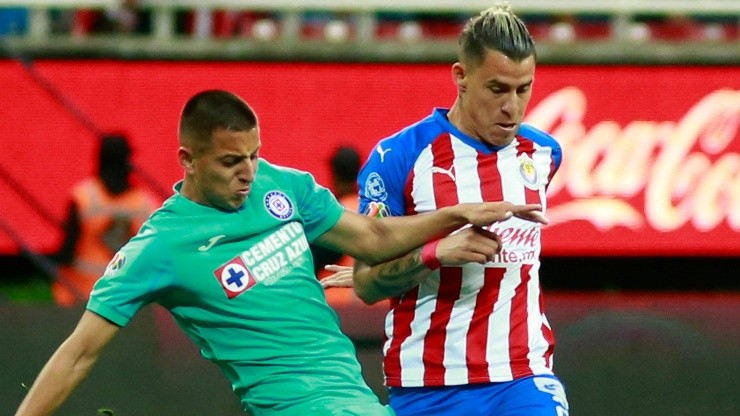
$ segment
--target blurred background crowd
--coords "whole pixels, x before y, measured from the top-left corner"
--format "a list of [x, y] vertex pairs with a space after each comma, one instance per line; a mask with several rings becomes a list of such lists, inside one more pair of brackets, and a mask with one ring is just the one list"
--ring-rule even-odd
[[[149, 0], [120, 0], [122, 1], [32, 2], [24, 8], [19, 1], [0, 1], [0, 34], [24, 36], [35, 30], [38, 23], [37, 13], [46, 14], [48, 33], [82, 37], [111, 34], [152, 35], [155, 31], [155, 20], [166, 14], [172, 21], [171, 32], [177, 36], [201, 38], [244, 38], [271, 40], [294, 32], [301, 39], [322, 39], [341, 42], [368, 35], [380, 40], [396, 40], [410, 42], [433, 39], [456, 38], [473, 8], [462, 6], [457, 11], [452, 2], [427, 2], [416, 7], [412, 1], [404, 10], [403, 3], [388, 8], [388, 3], [353, 5], [348, 2], [282, 2], [218, 1], [205, 3]], [[571, 0], [559, 4], [543, 2], [521, 2], [520, 13], [534, 37], [541, 41], [570, 42], [580, 40], [601, 40], [615, 38], [643, 41], [659, 40], [679, 42], [696, 41], [736, 42], [738, 38], [737, 16], [732, 14], [733, 1], [689, 2], [665, 1], [650, 5], [642, 2], [580, 2]], [[374, 29], [370, 34], [358, 33], [367, 18], [371, 20]]]

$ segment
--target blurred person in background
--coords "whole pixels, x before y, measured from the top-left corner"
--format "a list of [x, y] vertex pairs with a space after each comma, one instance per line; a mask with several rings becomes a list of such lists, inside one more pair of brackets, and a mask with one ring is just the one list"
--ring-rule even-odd
[[[341, 146], [334, 151], [330, 159], [330, 168], [332, 184], [332, 190], [341, 205], [348, 210], [354, 212], [358, 211], [359, 204], [357, 184], [357, 178], [362, 161], [358, 152], [355, 148], [348, 146]], [[314, 262], [314, 267], [319, 280], [333, 273], [330, 269], [326, 271], [325, 266], [333, 264], [341, 266], [353, 266], [353, 260], [350, 256], [325, 248], [315, 245], [311, 245]]]
[[[544, 304], [539, 280], [541, 224], [515, 218], [483, 228], [498, 235], [502, 252], [491, 260], [480, 251], [490, 241], [481, 228], [468, 227], [389, 262], [369, 267], [357, 261], [352, 278], [356, 294], [369, 305], [390, 297], [392, 306], [385, 323], [384, 372], [389, 391], [389, 403], [398, 416], [471, 415], [541, 416], [567, 416], [568, 405], [563, 386], [553, 372], [554, 335], [544, 313]], [[463, 202], [498, 201], [546, 206], [546, 190], [561, 161], [561, 146], [548, 134], [522, 122], [532, 91], [536, 60], [534, 42], [523, 22], [505, 4], [483, 11], [466, 24], [459, 39], [458, 60], [451, 69], [458, 96], [450, 109], [435, 108], [431, 115], [379, 142], [359, 175], [361, 212], [377, 212], [388, 217], [427, 213]], [[341, 276], [332, 281], [341, 286]]]
[[[539, 222], [539, 204], [481, 203], [442, 208], [430, 214], [397, 218], [370, 218], [344, 209], [328, 189], [318, 186], [309, 173], [271, 164], [259, 156], [262, 146], [257, 116], [245, 101], [228, 91], [208, 90], [192, 96], [181, 111], [177, 156], [185, 177], [175, 185], [175, 192], [145, 223], [138, 234], [116, 254], [96, 284], [77, 327], [45, 365], [17, 411], [16, 416], [51, 415], [87, 375], [104, 348], [144, 305], [158, 303], [170, 312], [182, 330], [197, 344], [203, 356], [219, 366], [240, 398], [244, 410], [254, 415], [393, 415], [391, 410], [382, 405], [363, 379], [353, 344], [340, 330], [337, 316], [328, 304], [313, 271], [309, 243], [313, 242], [348, 254], [374, 265], [395, 257], [466, 224], [483, 225], [517, 216]], [[499, 246], [491, 239], [484, 255], [494, 257]]]
[[59, 271], [66, 284], [56, 280], [51, 285], [52, 295], [57, 304], [67, 307], [85, 303], [96, 281], [103, 273], [116, 252], [132, 237], [136, 234], [143, 223], [156, 207], [156, 200], [150, 193], [131, 183], [132, 165], [130, 161], [132, 150], [126, 136], [119, 134], [107, 134], [100, 137], [97, 158], [97, 175], [84, 180], [73, 187], [64, 228], [64, 239], [58, 251], [52, 258], [61, 265]]

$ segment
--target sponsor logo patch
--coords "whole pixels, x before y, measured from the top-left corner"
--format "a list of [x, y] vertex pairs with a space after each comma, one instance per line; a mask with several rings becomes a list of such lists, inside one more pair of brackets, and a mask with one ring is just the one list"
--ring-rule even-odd
[[270, 214], [279, 219], [284, 220], [290, 218], [293, 213], [293, 205], [287, 196], [287, 195], [280, 191], [271, 191], [266, 194], [264, 201], [266, 207]]
[[229, 299], [232, 299], [244, 292], [256, 284], [255, 279], [240, 257], [235, 257], [214, 271], [214, 275], [221, 285]]
[[378, 202], [372, 201], [369, 205], [365, 214], [370, 217], [382, 218], [390, 216], [390, 213], [386, 204], [382, 202]]
[[107, 266], [105, 270], [104, 275], [109, 276], [115, 275], [119, 271], [121, 270], [124, 265], [126, 261], [126, 256], [120, 251], [116, 253]]
[[387, 199], [387, 194], [383, 179], [381, 177], [377, 172], [371, 172], [368, 177], [365, 184], [365, 193], [369, 198], [374, 200], [383, 201]]

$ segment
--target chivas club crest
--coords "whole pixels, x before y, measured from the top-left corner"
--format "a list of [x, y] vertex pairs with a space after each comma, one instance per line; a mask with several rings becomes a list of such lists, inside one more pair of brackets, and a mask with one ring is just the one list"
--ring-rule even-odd
[[527, 154], [523, 154], [518, 157], [519, 163], [519, 171], [523, 180], [525, 186], [530, 189], [536, 190], [537, 186], [538, 178], [533, 159]]

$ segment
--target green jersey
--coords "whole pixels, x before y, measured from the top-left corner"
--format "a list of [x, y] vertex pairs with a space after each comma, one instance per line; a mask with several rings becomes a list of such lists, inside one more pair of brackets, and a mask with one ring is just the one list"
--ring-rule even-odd
[[181, 183], [175, 186], [176, 192], [152, 215], [133, 239], [117, 253], [93, 290], [86, 308], [120, 326], [125, 326], [138, 310], [149, 303], [157, 303], [169, 310], [180, 327], [199, 347], [202, 355], [217, 364], [228, 378], [245, 409], [256, 415], [388, 415], [393, 413], [381, 404], [363, 380], [352, 342], [340, 332], [337, 314], [328, 306], [322, 287], [314, 276], [309, 243], [336, 224], [344, 209], [328, 190], [316, 184], [311, 174], [273, 165], [261, 159], [259, 174], [244, 205], [237, 211], [227, 212], [193, 202], [179, 194]]

